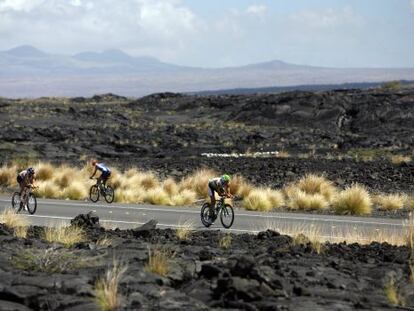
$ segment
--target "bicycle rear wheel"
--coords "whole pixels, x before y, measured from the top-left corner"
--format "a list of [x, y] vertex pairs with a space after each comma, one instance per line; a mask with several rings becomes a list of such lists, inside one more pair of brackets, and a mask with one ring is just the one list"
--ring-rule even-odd
[[223, 227], [227, 229], [231, 227], [234, 221], [234, 212], [232, 206], [229, 204], [225, 204], [222, 208], [220, 214], [220, 219], [223, 226]]
[[212, 223], [209, 216], [209, 212], [210, 204], [208, 203], [204, 203], [201, 209], [201, 221], [205, 227], [209, 227], [213, 224]]
[[37, 201], [36, 197], [33, 193], [29, 193], [27, 199], [27, 206], [28, 212], [32, 215], [36, 212], [37, 206]]
[[107, 186], [105, 191], [105, 195], [104, 196], [107, 203], [112, 203], [114, 201], [115, 195], [114, 189], [110, 186]]
[[12, 207], [16, 212], [16, 213], [20, 212], [21, 208], [20, 199], [20, 193], [18, 192], [14, 192], [12, 198]]
[[100, 193], [99, 189], [97, 185], [92, 185], [94, 186], [91, 186], [90, 190], [90, 194], [89, 196], [91, 201], [93, 202], [97, 202], [99, 199]]

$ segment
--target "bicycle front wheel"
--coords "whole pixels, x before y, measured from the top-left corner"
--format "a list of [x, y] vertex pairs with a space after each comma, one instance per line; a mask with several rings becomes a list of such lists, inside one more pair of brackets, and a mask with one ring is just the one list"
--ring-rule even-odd
[[223, 227], [227, 229], [231, 227], [234, 221], [234, 214], [233, 207], [229, 204], [225, 204], [222, 208], [220, 214], [220, 219], [223, 226]]
[[32, 215], [36, 212], [37, 206], [37, 201], [36, 197], [33, 193], [29, 193], [27, 199], [27, 206], [28, 212]]
[[208, 203], [204, 203], [201, 209], [201, 221], [205, 227], [209, 227], [213, 224], [212, 223], [209, 216], [209, 212], [210, 204]]
[[14, 192], [14, 193], [12, 197], [12, 207], [16, 212], [16, 213], [20, 212], [21, 208], [20, 199], [20, 193], [18, 192]]
[[107, 203], [112, 203], [114, 201], [115, 195], [114, 189], [110, 186], [108, 186], [106, 187], [105, 196], [104, 196]]
[[92, 187], [91, 185], [90, 192], [90, 200], [93, 202], [97, 202], [99, 199], [100, 192], [98, 187], [97, 185], [93, 185]]

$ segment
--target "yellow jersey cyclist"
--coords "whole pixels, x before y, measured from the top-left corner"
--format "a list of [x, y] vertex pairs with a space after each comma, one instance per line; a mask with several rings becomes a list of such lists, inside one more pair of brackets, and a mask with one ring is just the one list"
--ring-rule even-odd
[[33, 187], [34, 189], [34, 182], [36, 179], [35, 171], [34, 168], [30, 167], [29, 168], [18, 173], [17, 178], [17, 183], [19, 184], [20, 188], [20, 208], [23, 208], [27, 210], [27, 205], [23, 206], [24, 202], [26, 202], [27, 191], [24, 191], [26, 187], [32, 188]]
[[214, 178], [209, 180], [208, 185], [208, 194], [210, 198], [210, 203], [209, 216], [214, 215], [214, 210], [216, 202], [215, 196], [215, 192], [217, 192], [219, 196], [222, 196], [232, 198], [233, 196], [231, 195], [229, 185], [231, 178], [228, 174], [225, 174], [220, 177]]
[[100, 173], [101, 171], [101, 175], [99, 176], [97, 180], [98, 184], [102, 182], [105, 187], [106, 183], [106, 182], [109, 178], [111, 174], [111, 170], [103, 163], [98, 163], [98, 161], [93, 159], [91, 163], [94, 168], [94, 172], [93, 173], [90, 177], [90, 179], [94, 179], [93, 178], [99, 169]]

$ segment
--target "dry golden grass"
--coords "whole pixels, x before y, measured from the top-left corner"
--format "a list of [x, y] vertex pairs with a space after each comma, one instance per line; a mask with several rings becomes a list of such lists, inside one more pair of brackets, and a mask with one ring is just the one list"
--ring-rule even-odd
[[231, 246], [232, 240], [232, 236], [230, 234], [226, 234], [220, 238], [219, 243], [219, 247], [223, 249], [227, 249]]
[[284, 197], [282, 192], [278, 190], [274, 190], [266, 187], [265, 192], [270, 202], [273, 209], [279, 208], [283, 206], [285, 203]]
[[408, 196], [404, 194], [400, 194], [396, 193], [398, 194], [386, 194], [378, 195], [373, 198], [373, 202], [379, 205], [379, 209], [385, 210], [388, 211], [394, 211], [400, 209], [402, 209], [406, 203], [408, 199]]
[[13, 230], [15, 236], [19, 238], [25, 238], [27, 237], [28, 225], [29, 225], [27, 220], [22, 215], [18, 214], [17, 214], [15, 210], [11, 208], [8, 208], [4, 210], [0, 216], [0, 222], [7, 226], [9, 228]]
[[145, 270], [162, 276], [166, 276], [168, 274], [169, 270], [169, 259], [173, 256], [172, 252], [165, 249], [156, 249], [152, 251], [149, 248], [149, 256], [147, 264], [145, 266]]
[[398, 293], [398, 290], [393, 277], [390, 277], [385, 283], [384, 288], [384, 292], [390, 304], [397, 306], [405, 306], [405, 302], [403, 297]]
[[300, 190], [308, 194], [319, 194], [325, 197], [326, 201], [330, 202], [336, 194], [338, 189], [333, 185], [331, 181], [327, 180], [325, 177], [313, 174], [307, 174], [298, 181], [296, 185]]
[[172, 205], [177, 206], [190, 205], [194, 203], [196, 201], [197, 197], [196, 193], [194, 191], [185, 189], [179, 193], [171, 197], [171, 201]]
[[156, 205], [171, 205], [171, 201], [169, 196], [168, 194], [163, 188], [159, 187], [159, 188], [150, 189], [145, 193], [144, 198], [144, 202], [145, 202]]
[[164, 180], [162, 184], [162, 187], [166, 193], [170, 196], [178, 195], [179, 191], [179, 187], [178, 185], [173, 178], [169, 178], [165, 180]]
[[325, 209], [329, 207], [329, 203], [328, 202], [323, 195], [317, 193], [313, 194], [309, 194], [300, 190], [293, 193], [288, 201], [288, 208], [295, 210], [320, 210]]
[[113, 311], [118, 310], [121, 305], [121, 299], [119, 291], [119, 283], [128, 268], [116, 261], [114, 261], [112, 269], [108, 269], [104, 277], [99, 279], [98, 280], [95, 285], [95, 301], [99, 307], [103, 311]]
[[108, 247], [108, 246], [112, 245], [112, 239], [106, 236], [102, 237], [101, 237], [97, 239], [96, 244], [98, 246], [104, 247]]
[[322, 238], [321, 240], [321, 232], [319, 227], [312, 224], [307, 227], [302, 227], [299, 231], [299, 233], [295, 234], [292, 235], [293, 240], [292, 240], [294, 245], [307, 245], [309, 244], [312, 249], [315, 253], [320, 254], [323, 252], [324, 248], [324, 242]]
[[179, 240], [188, 240], [194, 230], [194, 224], [190, 221], [188, 220], [182, 223], [179, 223], [178, 227], [179, 226], [176, 230], [176, 235]]
[[51, 243], [58, 243], [62, 244], [67, 247], [70, 247], [77, 243], [85, 241], [86, 237], [83, 229], [76, 226], [67, 226], [63, 223], [55, 227], [49, 227], [45, 228], [44, 237], [45, 240]]
[[412, 158], [409, 156], [407, 156], [399, 154], [397, 155], [392, 155], [390, 158], [391, 163], [395, 165], [399, 165], [406, 164], [410, 162], [411, 162]]
[[36, 189], [36, 193], [38, 197], [45, 198], [60, 198], [62, 194], [62, 190], [51, 180], [47, 181], [41, 181], [37, 183], [38, 188]]
[[17, 166], [13, 166], [3, 165], [0, 169], [0, 186], [11, 186], [13, 187], [17, 185], [16, 177], [17, 175]]
[[259, 211], [271, 211], [273, 208], [272, 203], [269, 198], [266, 190], [264, 189], [255, 189], [250, 192], [248, 196], [244, 198], [243, 203], [243, 207], [248, 210]]
[[285, 151], [281, 150], [283, 151], [278, 152], [276, 155], [277, 158], [289, 158], [290, 156], [289, 152]]
[[87, 189], [84, 183], [77, 181], [72, 181], [69, 186], [63, 189], [62, 196], [65, 199], [78, 200], [82, 200], [88, 197], [89, 194]]
[[254, 187], [244, 179], [244, 177], [239, 174], [237, 174], [232, 177], [230, 184], [229, 182], [230, 193], [234, 195], [236, 195], [242, 198], [243, 198], [247, 197]]
[[371, 197], [369, 193], [364, 186], [358, 184], [354, 184], [341, 192], [337, 195], [333, 202], [333, 206], [338, 214], [342, 214], [365, 215], [371, 214], [372, 210], [372, 202]]
[[54, 173], [56, 168], [51, 164], [46, 162], [40, 162], [35, 166], [36, 178], [37, 180], [44, 181], [52, 179]]
[[[358, 229], [353, 227], [341, 228], [342, 229], [332, 228], [330, 232], [322, 234], [320, 228], [313, 224], [297, 224], [287, 223], [283, 221], [278, 222], [268, 222], [265, 226], [258, 229], [258, 231], [261, 231], [270, 229], [289, 236], [294, 237], [302, 235], [308, 237], [310, 241], [318, 241], [322, 243], [328, 242], [337, 243], [343, 242], [350, 243], [358, 243], [364, 245], [369, 244], [373, 242], [386, 243], [393, 245], [400, 246], [407, 245], [408, 234], [400, 230], [385, 229], [379, 230]], [[414, 238], [414, 228], [413, 230], [413, 240]], [[407, 228], [411, 228], [408, 225]]]
[[191, 190], [195, 192], [199, 198], [208, 198], [208, 182], [210, 179], [219, 176], [216, 172], [210, 169], [200, 169], [195, 172], [191, 175], [183, 179], [179, 184], [181, 190], [186, 189]]

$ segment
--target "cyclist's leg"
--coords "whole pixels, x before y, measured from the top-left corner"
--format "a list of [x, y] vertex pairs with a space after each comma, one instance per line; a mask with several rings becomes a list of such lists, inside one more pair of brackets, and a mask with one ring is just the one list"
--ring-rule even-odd
[[106, 183], [109, 178], [111, 173], [107, 172], [108, 173], [102, 173], [101, 177], [102, 179], [103, 184], [106, 188]]
[[210, 198], [210, 204], [209, 211], [211, 216], [212, 214], [213, 212], [214, 214], [214, 209], [216, 201], [215, 198], [215, 190], [213, 189], [209, 186], [208, 187], [208, 194]]

